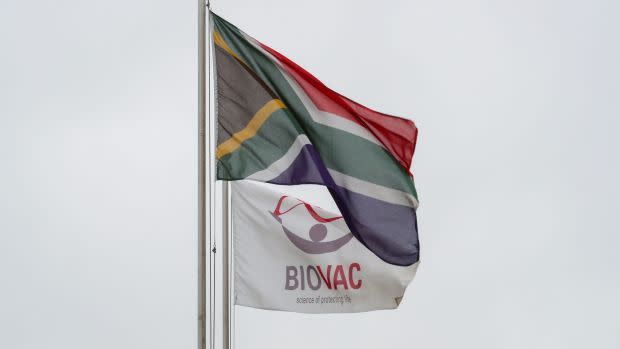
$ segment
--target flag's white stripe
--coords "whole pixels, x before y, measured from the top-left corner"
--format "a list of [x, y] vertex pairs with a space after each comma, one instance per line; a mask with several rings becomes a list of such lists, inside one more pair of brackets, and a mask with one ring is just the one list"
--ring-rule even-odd
[[254, 47], [272, 60], [284, 78], [299, 97], [302, 103], [314, 122], [344, 131], [365, 139], [383, 148], [385, 148], [368, 129], [356, 123], [341, 116], [318, 109], [303, 89], [284, 69], [281, 62], [269, 52], [263, 49], [261, 45], [254, 39], [242, 33], [245, 39], [253, 45]]
[[[347, 175], [338, 171], [328, 168], [329, 172], [336, 184], [350, 191], [386, 202], [394, 204], [408, 206], [414, 208], [418, 208], [418, 201], [411, 194], [395, 189], [390, 188]], [[247, 179], [267, 182], [274, 179], [289, 168], [294, 161], [299, 155], [305, 145], [311, 144], [307, 136], [302, 134], [297, 137], [286, 153], [267, 168], [257, 172], [247, 177]]]
[[273, 163], [268, 167], [245, 178], [260, 181], [268, 181], [273, 179], [289, 168], [292, 163], [298, 156], [304, 146], [311, 143], [305, 134], [300, 134], [295, 140], [284, 155]]
[[347, 132], [371, 142], [383, 148], [385, 147], [380, 143], [370, 131], [356, 123], [335, 114], [323, 111], [318, 109], [305, 92], [294, 79], [287, 74], [279, 65], [278, 67], [285, 79], [298, 96], [314, 122], [320, 124]]
[[412, 207], [417, 209], [418, 205], [418, 202], [414, 196], [408, 193], [398, 190], [379, 185], [350, 176], [347, 175], [332, 169], [327, 169], [337, 185], [346, 188], [351, 191], [383, 201], [395, 204]]

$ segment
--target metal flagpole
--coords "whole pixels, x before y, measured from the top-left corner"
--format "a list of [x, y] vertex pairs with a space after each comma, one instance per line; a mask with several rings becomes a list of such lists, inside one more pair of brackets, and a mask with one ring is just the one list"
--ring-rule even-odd
[[230, 288], [230, 284], [231, 280], [230, 275], [231, 268], [230, 267], [231, 248], [230, 239], [230, 183], [227, 181], [223, 181], [222, 192], [222, 269], [222, 274], [223, 278], [222, 283], [222, 314], [223, 312], [222, 321], [222, 349], [231, 349], [231, 338], [230, 323], [231, 319]]
[[[222, 181], [221, 212], [221, 219], [222, 241], [221, 245], [222, 257], [222, 349], [231, 349], [231, 339], [231, 322], [232, 318], [231, 313], [231, 284], [232, 280], [231, 275], [231, 246], [230, 239], [231, 235], [230, 224], [230, 183], [227, 181]], [[212, 339], [215, 335], [215, 330], [212, 326], [211, 331]], [[213, 120], [211, 126], [214, 128], [218, 121]], [[208, 9], [210, 9], [210, 2], [207, 2]], [[214, 137], [214, 131], [210, 134]], [[210, 35], [210, 28], [209, 29], [209, 37]]]
[[[214, 294], [215, 254], [213, 213], [215, 212], [214, 206], [213, 165], [213, 127], [214, 123], [211, 116], [210, 66], [210, 51], [207, 51], [207, 43], [210, 39], [207, 35], [207, 13], [210, 8], [209, 0], [198, 0], [198, 127], [199, 131], [198, 140], [198, 263], [197, 274], [198, 289], [197, 294], [198, 298], [197, 303], [197, 329], [198, 349], [206, 349], [206, 307], [206, 261], [207, 249], [209, 249], [209, 302], [210, 348], [214, 349], [215, 342], [214, 337], [214, 309], [215, 303]], [[207, 192], [209, 199], [209, 246], [206, 240], [207, 221], [206, 216], [206, 206]], [[209, 113], [208, 126], [207, 122], [207, 113]]]
[[[215, 273], [216, 249], [213, 237], [215, 205], [213, 174], [215, 145], [213, 144], [215, 135], [214, 129], [216, 122], [209, 109], [209, 130], [206, 129], [206, 108], [205, 97], [209, 95], [209, 108], [210, 109], [210, 95], [211, 91], [206, 89], [207, 81], [210, 87], [211, 58], [210, 53], [210, 30], [207, 26], [207, 19], [211, 1], [199, 0], [198, 36], [199, 76], [199, 175], [199, 226], [198, 301], [198, 349], [206, 349], [206, 241], [205, 237], [206, 227], [205, 211], [206, 203], [206, 160], [209, 168], [208, 187], [210, 201], [209, 210], [209, 249], [213, 248], [210, 260], [209, 270], [210, 330], [210, 348], [215, 349]], [[231, 280], [230, 207], [229, 182], [223, 180], [222, 185], [221, 212], [222, 244], [222, 339], [223, 349], [231, 349], [231, 301], [230, 290]], [[207, 130], [209, 140], [207, 144], [206, 137]], [[209, 65], [205, 64], [208, 57]], [[208, 154], [208, 159], [204, 156]]]
[[206, 53], [205, 49], [206, 9], [204, 0], [198, 0], [198, 7], [198, 98], [198, 183], [197, 187], [198, 193], [198, 249], [197, 253], [198, 257], [197, 280], [197, 335], [199, 349], [206, 349], [206, 214], [206, 122], [206, 88]]

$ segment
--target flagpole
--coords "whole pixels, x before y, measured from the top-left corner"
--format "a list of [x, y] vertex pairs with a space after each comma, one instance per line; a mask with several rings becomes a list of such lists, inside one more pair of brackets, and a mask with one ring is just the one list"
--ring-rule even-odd
[[230, 287], [231, 279], [230, 275], [231, 265], [230, 221], [230, 183], [227, 181], [223, 181], [222, 186], [222, 249], [223, 253], [222, 258], [222, 274], [223, 278], [222, 283], [222, 311], [223, 315], [222, 320], [222, 349], [231, 349], [231, 333], [230, 329], [231, 319], [231, 302]]
[[198, 131], [198, 182], [197, 186], [198, 196], [198, 239], [197, 294], [197, 347], [200, 349], [206, 349], [206, 143], [206, 94], [209, 93], [206, 89], [206, 47], [205, 43], [206, 23], [206, 6], [203, 0], [198, 0], [198, 36]]
[[[206, 195], [205, 190], [206, 169], [205, 160], [205, 109], [205, 95], [210, 96], [211, 91], [206, 90], [207, 75], [210, 87], [210, 65], [206, 66], [206, 55], [211, 63], [210, 50], [206, 50], [207, 41], [210, 48], [210, 28], [207, 28], [206, 18], [210, 9], [210, 0], [199, 0], [199, 123], [200, 127], [199, 156], [199, 282], [199, 300], [198, 304], [199, 326], [198, 334], [199, 340], [199, 349], [206, 349], [206, 326], [205, 317], [206, 313], [205, 266], [206, 262], [205, 255], [205, 235], [206, 225], [204, 216]], [[231, 269], [230, 216], [230, 182], [222, 181], [221, 211], [222, 247], [222, 345], [223, 349], [231, 349], [231, 322], [232, 318], [231, 313]], [[215, 282], [215, 246], [212, 233], [214, 228], [213, 219], [209, 220], [209, 247], [212, 253], [210, 260], [209, 284], [210, 288], [210, 348], [214, 349], [215, 345], [215, 287], [211, 287]], [[210, 202], [209, 209], [210, 219], [215, 211], [214, 206], [215, 202], [212, 172], [214, 166], [212, 152], [214, 147], [212, 143], [215, 136], [214, 128], [217, 123], [209, 114], [209, 141], [208, 145], [209, 157], [209, 194]], [[204, 34], [209, 33], [208, 37]]]

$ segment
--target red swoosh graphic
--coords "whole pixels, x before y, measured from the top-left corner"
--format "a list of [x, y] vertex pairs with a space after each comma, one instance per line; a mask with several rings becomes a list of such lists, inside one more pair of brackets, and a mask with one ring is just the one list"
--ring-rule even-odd
[[319, 215], [314, 209], [311, 205], [299, 199], [293, 198], [300, 202], [284, 211], [281, 211], [281, 206], [285, 198], [289, 196], [282, 196], [279, 200], [273, 213], [277, 216], [284, 214], [292, 210], [296, 207], [300, 205], [304, 205], [307, 210], [313, 218], [317, 221], [322, 223], [326, 223], [334, 221], [342, 218], [342, 216], [338, 216], [329, 218], [325, 218]]

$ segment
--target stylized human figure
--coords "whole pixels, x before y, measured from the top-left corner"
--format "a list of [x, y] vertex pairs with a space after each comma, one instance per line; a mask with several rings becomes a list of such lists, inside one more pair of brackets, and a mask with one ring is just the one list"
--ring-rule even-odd
[[[337, 250], [351, 240], [353, 236], [350, 232], [347, 234], [335, 240], [329, 241], [323, 241], [327, 235], [327, 226], [323, 223], [327, 223], [342, 219], [342, 216], [327, 218], [321, 217], [314, 209], [311, 205], [297, 199], [298, 203], [284, 211], [281, 210], [283, 201], [288, 197], [283, 195], [279, 200], [273, 212], [269, 212], [281, 225], [284, 232], [287, 237], [296, 247], [305, 252], [311, 254], [320, 254], [332, 252]], [[289, 212], [300, 205], [304, 206], [309, 214], [319, 223], [313, 225], [308, 232], [309, 240], [303, 238], [287, 229], [284, 225], [280, 216]]]

